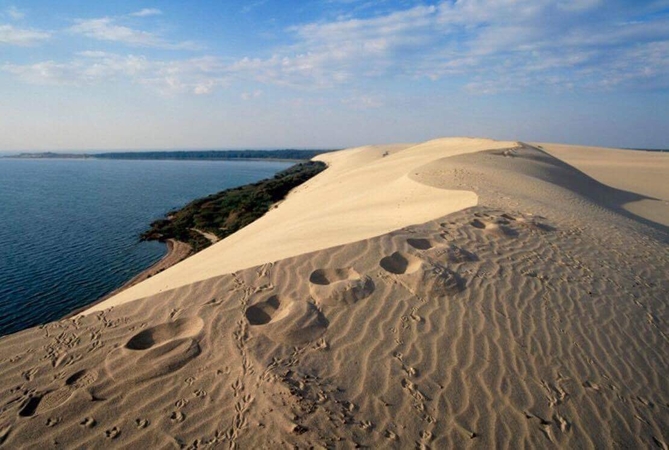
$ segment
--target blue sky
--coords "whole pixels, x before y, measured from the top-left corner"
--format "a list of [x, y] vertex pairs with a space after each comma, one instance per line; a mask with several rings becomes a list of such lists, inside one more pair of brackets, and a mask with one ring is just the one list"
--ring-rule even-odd
[[154, 1], [0, 1], [0, 150], [57, 150], [215, 148], [331, 148], [377, 143], [422, 141], [441, 136], [470, 136], [614, 146], [669, 148], [669, 0], [460, 0], [456, 1], [364, 0]]

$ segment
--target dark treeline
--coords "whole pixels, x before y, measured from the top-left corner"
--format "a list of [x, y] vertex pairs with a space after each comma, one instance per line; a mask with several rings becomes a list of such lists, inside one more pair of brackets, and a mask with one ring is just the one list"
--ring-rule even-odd
[[280, 150], [237, 150], [219, 151], [215, 150], [201, 151], [163, 151], [141, 152], [114, 152], [89, 155], [96, 158], [109, 159], [127, 159], [174, 160], [219, 160], [242, 159], [274, 159], [297, 160], [309, 160], [315, 156], [333, 150], [308, 150], [282, 149]]
[[241, 160], [267, 159], [286, 160], [309, 160], [315, 156], [335, 150], [312, 150], [280, 149], [278, 150], [214, 150], [192, 151], [153, 151], [129, 152], [83, 153], [65, 153], [47, 152], [21, 153], [17, 155], [0, 156], [4, 158], [43, 159], [85, 159], [89, 158], [123, 160]]
[[194, 201], [179, 210], [168, 212], [167, 218], [158, 220], [152, 223], [149, 230], [142, 234], [141, 239], [162, 241], [173, 239], [188, 243], [196, 252], [210, 245], [209, 241], [194, 229], [212, 233], [222, 239], [242, 228], [264, 215], [273, 204], [285, 198], [289, 191], [323, 171], [327, 166], [321, 162], [305, 162], [291, 167], [276, 174], [273, 178], [227, 190]]

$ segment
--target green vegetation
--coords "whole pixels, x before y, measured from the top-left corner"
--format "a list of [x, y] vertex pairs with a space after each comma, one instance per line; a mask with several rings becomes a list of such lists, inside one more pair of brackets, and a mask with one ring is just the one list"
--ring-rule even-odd
[[326, 169], [326, 165], [321, 162], [308, 162], [298, 164], [278, 173], [271, 179], [267, 179], [251, 184], [227, 190], [193, 201], [180, 210], [169, 212], [166, 219], [161, 219], [152, 223], [149, 230], [141, 235], [142, 240], [155, 240], [164, 241], [171, 238], [190, 244], [195, 252], [210, 246], [211, 242], [193, 229], [209, 232], [222, 239], [242, 228], [264, 215], [273, 204], [285, 198], [289, 191]]

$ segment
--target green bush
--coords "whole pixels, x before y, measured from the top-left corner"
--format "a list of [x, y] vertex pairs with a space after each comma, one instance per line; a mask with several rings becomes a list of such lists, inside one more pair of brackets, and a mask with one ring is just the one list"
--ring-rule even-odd
[[152, 240], [165, 241], [169, 239], [176, 239], [192, 246], [195, 253], [207, 247], [212, 243], [200, 234], [191, 230], [194, 228], [211, 233], [222, 239], [230, 235], [264, 215], [273, 204], [285, 198], [292, 189], [318, 174], [327, 167], [323, 162], [307, 162], [296, 165], [276, 174], [273, 178], [247, 185], [226, 190], [191, 202], [182, 209], [168, 213], [168, 218], [153, 221], [148, 230], [141, 235], [141, 240]]

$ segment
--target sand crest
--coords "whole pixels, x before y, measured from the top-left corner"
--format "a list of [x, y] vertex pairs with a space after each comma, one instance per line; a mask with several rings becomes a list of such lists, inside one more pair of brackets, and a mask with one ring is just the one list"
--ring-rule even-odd
[[515, 146], [516, 142], [501, 142], [484, 139], [447, 138], [414, 145], [369, 146], [320, 155], [316, 159], [327, 162], [328, 169], [292, 192], [281, 205], [247, 227], [175, 266], [89, 309], [89, 313], [216, 276], [301, 254], [376, 236], [416, 223], [421, 223], [477, 204], [477, 196], [473, 191], [437, 189], [409, 178], [413, 170], [446, 157], [491, 149], [501, 149]]

